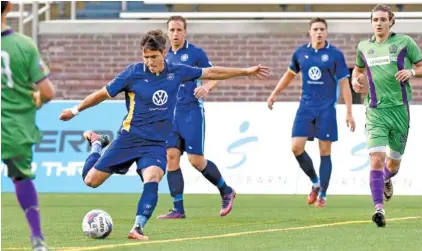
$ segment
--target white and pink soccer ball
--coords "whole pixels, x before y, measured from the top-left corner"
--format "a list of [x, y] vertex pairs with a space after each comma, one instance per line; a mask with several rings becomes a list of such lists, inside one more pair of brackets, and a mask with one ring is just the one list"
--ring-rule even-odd
[[106, 212], [100, 209], [95, 209], [88, 212], [83, 219], [82, 224], [82, 229], [85, 236], [95, 239], [103, 239], [110, 235], [111, 231], [112, 233], [113, 224], [111, 216]]

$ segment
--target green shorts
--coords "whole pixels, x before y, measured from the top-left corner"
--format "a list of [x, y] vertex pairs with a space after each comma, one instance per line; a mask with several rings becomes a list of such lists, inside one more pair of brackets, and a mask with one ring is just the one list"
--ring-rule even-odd
[[369, 151], [376, 149], [381, 149], [387, 146], [392, 150], [391, 154], [396, 156], [388, 156], [394, 159], [400, 159], [405, 150], [409, 129], [409, 121], [410, 117], [408, 104], [385, 108], [366, 108], [366, 125], [368, 145]]
[[32, 171], [32, 165], [31, 167], [33, 157], [32, 146], [32, 144], [24, 147], [20, 147], [18, 155], [13, 157], [2, 158], [2, 161], [6, 164], [8, 171], [8, 176], [12, 178], [26, 179], [27, 178], [34, 179], [35, 175]]

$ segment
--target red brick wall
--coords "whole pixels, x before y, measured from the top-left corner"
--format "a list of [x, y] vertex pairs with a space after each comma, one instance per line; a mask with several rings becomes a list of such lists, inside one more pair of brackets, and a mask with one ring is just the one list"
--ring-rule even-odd
[[[100, 35], [95, 34], [75, 35], [49, 35], [41, 35], [39, 40], [41, 50], [52, 71], [52, 78], [58, 90], [58, 99], [81, 99], [93, 91], [103, 86], [128, 64], [142, 60], [139, 47], [140, 35], [129, 34], [125, 35], [110, 34]], [[237, 67], [243, 67], [260, 63], [269, 66], [274, 75], [268, 80], [263, 81], [241, 78], [226, 81], [208, 97], [208, 101], [265, 101], [268, 96], [288, 66], [291, 55], [295, 47], [308, 41], [306, 35], [259, 34], [255, 35], [243, 34], [235, 35], [193, 35], [189, 37], [189, 41], [205, 49], [214, 65]], [[354, 67], [355, 51], [359, 40], [369, 38], [370, 35], [331, 34], [329, 38], [330, 42], [343, 50], [349, 67]], [[298, 101], [300, 92], [300, 78], [296, 79], [284, 93], [280, 95], [279, 100], [290, 101]], [[414, 103], [422, 104], [422, 80], [413, 80], [412, 84], [415, 92]], [[422, 48], [422, 34], [411, 36], [417, 41], [420, 48]]]

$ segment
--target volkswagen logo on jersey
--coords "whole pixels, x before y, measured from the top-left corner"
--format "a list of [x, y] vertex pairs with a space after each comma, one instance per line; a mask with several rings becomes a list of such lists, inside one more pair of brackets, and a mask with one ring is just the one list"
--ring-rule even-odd
[[308, 72], [309, 78], [314, 81], [319, 80], [321, 78], [322, 74], [319, 68], [315, 66], [314, 66], [310, 68]]
[[326, 62], [330, 59], [329, 58], [328, 54], [325, 54], [321, 56], [321, 58], [322, 62]]
[[167, 80], [171, 81], [172, 80], [174, 79], [174, 73], [171, 73], [167, 74], [166, 78], [167, 76]]
[[152, 100], [155, 105], [160, 106], [161, 106], [167, 103], [168, 99], [168, 95], [166, 91], [162, 90], [155, 91], [152, 97]]
[[186, 61], [188, 60], [188, 55], [187, 54], [183, 54], [181, 57], [181, 61], [185, 62]]

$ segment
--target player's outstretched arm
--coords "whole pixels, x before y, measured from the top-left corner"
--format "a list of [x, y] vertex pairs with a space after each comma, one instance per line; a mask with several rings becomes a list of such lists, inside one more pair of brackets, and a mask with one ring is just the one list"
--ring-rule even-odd
[[278, 94], [282, 92], [292, 81], [295, 77], [296, 74], [292, 71], [289, 69], [282, 77], [279, 81], [275, 88], [267, 100], [267, 104], [269, 109], [271, 110], [273, 109], [273, 105], [275, 102]]
[[263, 79], [267, 78], [270, 74], [269, 68], [265, 66], [259, 65], [247, 68], [231, 68], [215, 66], [207, 68], [203, 68], [202, 70], [202, 74], [201, 79], [216, 80], [222, 80], [229, 79], [234, 77], [243, 76], [255, 76], [259, 78], [259, 79]]
[[88, 96], [78, 105], [72, 108], [64, 110], [60, 115], [59, 118], [60, 120], [67, 121], [71, 119], [75, 116], [79, 114], [81, 112], [86, 109], [94, 106], [102, 102], [110, 97], [106, 87], [103, 87], [103, 88], [93, 93]]

